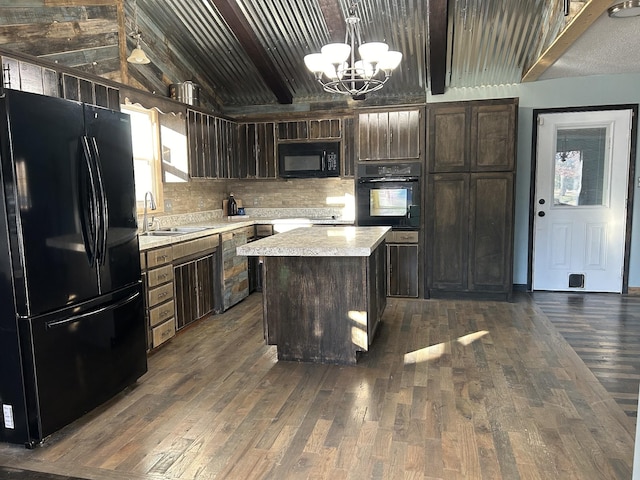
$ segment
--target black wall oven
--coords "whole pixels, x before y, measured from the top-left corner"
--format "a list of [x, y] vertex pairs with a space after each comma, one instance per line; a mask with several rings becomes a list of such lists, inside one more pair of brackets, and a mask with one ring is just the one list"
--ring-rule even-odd
[[419, 230], [420, 224], [420, 163], [395, 163], [393, 164], [358, 164], [358, 178], [356, 186], [356, 214], [358, 226], [390, 226], [394, 229], [401, 230]]

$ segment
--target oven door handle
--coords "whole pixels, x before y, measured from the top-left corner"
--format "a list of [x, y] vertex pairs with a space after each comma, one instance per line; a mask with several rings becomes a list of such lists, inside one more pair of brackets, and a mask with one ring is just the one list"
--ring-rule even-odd
[[418, 177], [378, 177], [374, 178], [360, 178], [358, 183], [375, 183], [396, 182], [416, 182], [419, 180]]

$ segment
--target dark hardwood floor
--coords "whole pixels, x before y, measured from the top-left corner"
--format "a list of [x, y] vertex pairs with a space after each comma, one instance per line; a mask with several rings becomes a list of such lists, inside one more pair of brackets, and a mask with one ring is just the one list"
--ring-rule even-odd
[[277, 362], [275, 347], [266, 346], [262, 338], [261, 297], [256, 293], [226, 313], [200, 321], [149, 357], [149, 371], [135, 386], [56, 434], [34, 451], [11, 445], [0, 445], [0, 465], [96, 480], [145, 479], [481, 479], [631, 479], [636, 418], [628, 417], [528, 294], [516, 294], [512, 302], [390, 299], [371, 352], [362, 354], [356, 367]]
[[640, 382], [640, 296], [630, 296], [614, 294], [588, 294], [536, 292], [531, 297], [585, 363], [604, 387], [629, 416], [636, 418], [638, 406], [638, 394]]

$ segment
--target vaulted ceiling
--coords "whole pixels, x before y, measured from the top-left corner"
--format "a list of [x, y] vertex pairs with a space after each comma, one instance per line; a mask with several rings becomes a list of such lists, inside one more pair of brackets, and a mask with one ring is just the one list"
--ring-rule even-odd
[[346, 0], [206, 0], [195, 2], [187, 0], [126, 0], [126, 24], [131, 31], [140, 30], [153, 65], [149, 67], [138, 67], [134, 75], [144, 84], [154, 77], [144, 72], [156, 68], [178, 81], [194, 80], [218, 104], [228, 107], [280, 103], [327, 101], [327, 95], [304, 66], [303, 58], [307, 53], [318, 52], [323, 44], [333, 41], [344, 41], [345, 16], [352, 5], [361, 21], [364, 41], [384, 41], [404, 55], [402, 63], [385, 88], [375, 95], [388, 101], [394, 98], [424, 98], [428, 90], [441, 94], [449, 86], [466, 87], [520, 82], [524, 67], [533, 62], [564, 26], [562, 0], [541, 1], [537, 0], [430, 0], [360, 0], [353, 2]]
[[[346, 13], [351, 9], [361, 18], [363, 41], [384, 41], [403, 54], [403, 61], [385, 87], [367, 98], [366, 102], [374, 104], [424, 102], [427, 94], [438, 95], [452, 88], [503, 85], [549, 77], [548, 68], [579, 42], [582, 32], [604, 17], [611, 0], [570, 1], [564, 0], [165, 0], [57, 0], [53, 2], [28, 1], [0, 3], [0, 46], [78, 68], [165, 95], [170, 84], [191, 80], [199, 85], [201, 98], [214, 109], [228, 112], [284, 106], [295, 109], [298, 104], [344, 102], [346, 98], [326, 93], [304, 66], [304, 55], [319, 51], [322, 45], [331, 41], [344, 41]], [[131, 65], [123, 61], [136, 43], [132, 33], [142, 33], [142, 46], [152, 62], [147, 65]], [[603, 39], [589, 44], [591, 48], [613, 40]], [[592, 67], [588, 74], [608, 73]], [[605, 53], [610, 69], [614, 55]], [[609, 28], [608, 38], [615, 37], [617, 30]], [[566, 75], [580, 75], [575, 69]], [[573, 68], [564, 64], [565, 73]]]

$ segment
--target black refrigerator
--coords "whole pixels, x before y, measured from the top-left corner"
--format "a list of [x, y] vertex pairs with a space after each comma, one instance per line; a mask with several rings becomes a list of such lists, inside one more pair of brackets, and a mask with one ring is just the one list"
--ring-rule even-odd
[[52, 433], [75, 420], [135, 382], [147, 370], [144, 316], [138, 241], [130, 120], [126, 114], [76, 102], [5, 89], [0, 97], [0, 402], [2, 407], [0, 441], [35, 446]]

